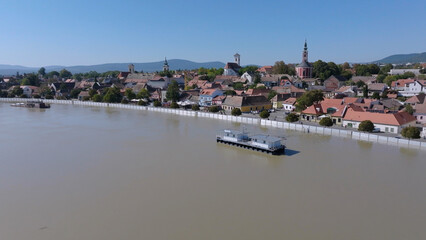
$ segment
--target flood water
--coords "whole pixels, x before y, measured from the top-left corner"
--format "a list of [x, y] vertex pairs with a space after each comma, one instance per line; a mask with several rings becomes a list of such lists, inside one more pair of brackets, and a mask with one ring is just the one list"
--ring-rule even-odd
[[297, 132], [246, 126], [253, 133], [268, 132], [275, 135], [286, 136], [286, 144], [289, 149], [286, 156], [272, 156], [220, 144], [215, 141], [216, 130], [227, 128], [242, 129], [240, 124], [221, 121], [141, 111], [53, 105], [51, 109], [41, 110], [11, 107], [7, 104], [0, 105], [0, 240], [98, 240], [137, 239], [163, 240], [236, 239], [248, 240], [271, 239], [338, 239], [353, 240], [366, 239], [409, 240], [426, 239], [426, 152], [418, 150], [358, 141], [336, 137], [303, 134]]

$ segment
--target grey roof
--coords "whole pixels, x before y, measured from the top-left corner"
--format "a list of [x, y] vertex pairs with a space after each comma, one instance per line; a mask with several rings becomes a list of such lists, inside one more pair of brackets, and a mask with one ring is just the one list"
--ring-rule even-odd
[[305, 61], [302, 61], [301, 63], [296, 66], [298, 67], [302, 67], [307, 68], [312, 67], [311, 64]]
[[245, 106], [250, 106], [267, 105], [272, 103], [264, 96], [262, 95], [256, 95], [254, 96], [229, 96], [227, 97], [222, 105], [230, 106], [238, 108]]
[[262, 135], [258, 134], [260, 135], [256, 135], [249, 137], [252, 139], [260, 140], [261, 141], [272, 142], [281, 141], [281, 138], [271, 136], [267, 135]]

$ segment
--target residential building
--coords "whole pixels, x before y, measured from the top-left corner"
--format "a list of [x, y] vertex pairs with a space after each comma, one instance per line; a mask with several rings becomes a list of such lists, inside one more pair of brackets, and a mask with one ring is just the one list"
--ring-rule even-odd
[[399, 92], [402, 96], [407, 97], [413, 96], [417, 95], [421, 93], [426, 93], [426, 80], [416, 80], [413, 82], [409, 82], [411, 83], [406, 84], [405, 90]]
[[278, 94], [271, 99], [272, 105], [274, 109], [279, 109], [284, 108], [283, 103], [292, 96], [291, 95], [290, 93], [284, 93], [282, 94]]
[[[382, 95], [385, 90], [389, 88], [388, 87], [385, 83], [373, 83], [368, 85], [367, 84], [368, 90], [368, 96], [370, 97], [375, 93], [379, 93], [377, 94]], [[359, 88], [357, 91], [357, 95], [359, 96], [363, 96], [364, 95], [364, 91], [363, 88]]]
[[348, 80], [342, 76], [337, 76], [333, 75], [324, 81], [324, 85], [326, 89], [334, 91], [345, 85], [345, 82]]
[[416, 76], [421, 74], [420, 71], [422, 69], [391, 69], [389, 73], [387, 74], [394, 75], [403, 75], [405, 73], [410, 72], [415, 74]]
[[374, 124], [375, 128], [379, 128], [381, 132], [398, 133], [405, 127], [410, 126], [414, 126], [416, 122], [416, 118], [410, 114], [403, 111], [395, 113], [383, 113], [371, 112], [363, 111], [362, 109], [349, 107], [343, 119], [343, 126], [350, 128], [355, 128], [357, 129], [362, 121], [369, 120]]
[[265, 97], [261, 95], [256, 95], [258, 96], [227, 96], [225, 100], [222, 104], [222, 109], [230, 111], [235, 108], [239, 108], [242, 112], [259, 111], [270, 109], [272, 108], [272, 105], [270, 101]]
[[426, 124], [426, 103], [421, 103], [423, 104], [417, 104], [415, 107], [415, 112], [413, 114], [414, 118], [415, 116], [417, 120], [417, 123], [422, 124]]
[[284, 111], [289, 112], [290, 112], [294, 111], [297, 99], [295, 98], [289, 98], [285, 100], [282, 105], [283, 105], [283, 107]]
[[347, 104], [344, 103], [343, 99], [325, 99], [317, 104], [310, 105], [308, 108], [301, 112], [302, 119], [308, 121], [319, 122], [322, 118], [326, 117], [330, 117], [335, 125], [342, 125], [342, 119], [344, 116]]
[[219, 89], [204, 89], [200, 92], [199, 101], [199, 105], [204, 107], [207, 106], [211, 106], [213, 98], [223, 95], [223, 91]]

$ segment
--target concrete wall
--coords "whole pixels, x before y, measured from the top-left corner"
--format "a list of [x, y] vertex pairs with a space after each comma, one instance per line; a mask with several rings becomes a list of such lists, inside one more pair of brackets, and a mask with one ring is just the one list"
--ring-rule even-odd
[[[426, 150], [426, 142], [422, 142], [414, 140], [402, 139], [393, 137], [381, 136], [379, 134], [375, 134], [346, 130], [337, 129], [318, 126], [312, 126], [300, 124], [268, 120], [255, 118], [241, 117], [204, 112], [199, 112], [187, 110], [141, 106], [126, 104], [108, 103], [86, 102], [75, 100], [51, 100], [45, 99], [44, 102], [51, 104], [66, 104], [84, 106], [104, 107], [126, 109], [150, 111], [174, 114], [183, 116], [187, 116], [203, 118], [216, 119], [233, 122], [265, 126], [293, 130], [306, 133], [326, 135], [350, 138], [356, 140], [360, 140], [385, 144], [404, 146]], [[37, 99], [19, 98], [0, 98], [0, 102], [11, 102], [9, 103], [32, 101]]]

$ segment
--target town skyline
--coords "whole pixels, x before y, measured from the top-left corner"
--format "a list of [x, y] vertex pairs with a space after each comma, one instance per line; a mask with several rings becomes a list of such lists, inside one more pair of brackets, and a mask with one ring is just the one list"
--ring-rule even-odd
[[258, 1], [208, 2], [197, 4], [191, 0], [181, 4], [166, 0], [160, 3], [127, 1], [121, 2], [110, 0], [101, 5], [94, 1], [53, 2], [20, 0], [2, 3], [0, 27], [5, 38], [0, 39], [0, 64], [19, 65], [33, 67], [57, 65], [67, 66], [78, 65], [90, 65], [117, 62], [157, 62], [165, 56], [169, 59], [186, 59], [196, 62], [220, 61], [225, 62], [232, 60], [232, 54], [238, 52], [243, 56], [241, 65], [271, 65], [276, 61], [283, 60], [287, 63], [300, 63], [304, 40], [308, 41], [311, 62], [321, 59], [338, 63], [349, 62], [370, 62], [395, 54], [404, 54], [424, 52], [422, 43], [426, 41], [426, 36], [415, 23], [421, 22], [421, 8], [412, 7], [421, 5], [421, 1], [398, 3], [360, 1], [356, 3], [343, 3], [335, 1], [319, 2], [308, 0], [301, 3], [268, 1], [263, 3], [260, 11]]

